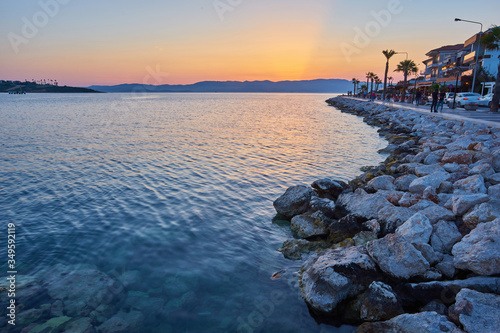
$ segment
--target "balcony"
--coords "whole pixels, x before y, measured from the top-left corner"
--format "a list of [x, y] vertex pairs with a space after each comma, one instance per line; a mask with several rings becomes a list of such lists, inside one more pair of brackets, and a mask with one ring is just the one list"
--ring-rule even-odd
[[474, 51], [472, 52], [471, 52], [464, 56], [463, 61], [464, 64], [475, 61], [476, 52]]

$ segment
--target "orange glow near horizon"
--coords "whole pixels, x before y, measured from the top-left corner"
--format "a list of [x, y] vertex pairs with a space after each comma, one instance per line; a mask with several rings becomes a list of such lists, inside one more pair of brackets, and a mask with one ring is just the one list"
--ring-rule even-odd
[[[307, 80], [324, 78], [353, 79], [365, 80], [365, 72], [374, 72], [383, 80], [385, 65], [385, 59], [381, 51], [388, 48], [407, 52], [423, 72], [422, 62], [429, 50], [443, 45], [461, 43], [478, 30], [474, 26], [453, 22], [453, 17], [461, 15], [460, 11], [443, 4], [436, 4], [436, 13], [429, 13], [425, 25], [414, 15], [424, 4], [401, 2], [401, 13], [392, 15], [389, 23], [372, 36], [367, 44], [358, 48], [356, 53], [347, 58], [342, 51], [341, 44], [353, 45], [356, 29], [363, 29], [375, 20], [373, 13], [387, 10], [389, 4], [363, 0], [358, 3], [326, 0], [317, 0], [308, 3], [295, 0], [261, 0], [234, 2], [230, 10], [220, 13], [213, 7], [213, 1], [197, 0], [186, 2], [156, 1], [149, 6], [130, 0], [104, 2], [89, 0], [85, 2], [69, 2], [34, 35], [19, 45], [19, 52], [15, 52], [7, 37], [0, 40], [0, 79], [14, 80], [57, 79], [60, 84], [77, 86], [112, 85], [124, 83], [171, 84], [190, 84], [201, 81]], [[0, 19], [5, 31], [22, 35], [23, 16], [29, 18], [42, 9], [35, 0], [23, 4], [12, 2], [2, 8]], [[485, 13], [474, 9], [470, 14], [488, 26], [496, 20], [494, 9]], [[396, 55], [391, 59], [389, 74], [397, 82], [403, 76], [393, 71], [399, 61], [404, 60], [405, 55]], [[500, 9], [498, 2], [492, 1], [488, 6]], [[447, 8], [444, 16], [439, 8]]]

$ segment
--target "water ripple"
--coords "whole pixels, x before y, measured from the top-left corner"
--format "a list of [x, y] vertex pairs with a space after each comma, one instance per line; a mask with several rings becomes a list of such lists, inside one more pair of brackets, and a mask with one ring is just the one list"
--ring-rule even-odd
[[[247, 318], [255, 309], [256, 302], [278, 288], [286, 294], [287, 309], [278, 309], [263, 325], [281, 323], [286, 331], [320, 331], [306, 308], [286, 282], [272, 282], [268, 277], [276, 270], [295, 264], [286, 260], [276, 251], [289, 234], [289, 230], [271, 223], [274, 212], [271, 202], [289, 186], [310, 183], [318, 178], [329, 177], [347, 180], [359, 174], [359, 167], [383, 160], [375, 151], [385, 146], [374, 130], [355, 117], [341, 113], [322, 102], [329, 96], [300, 94], [155, 94], [131, 97], [125, 94], [79, 95], [34, 94], [18, 97], [0, 95], [0, 139], [2, 143], [0, 154], [0, 205], [4, 220], [19, 222], [19, 261], [26, 272], [34, 273], [58, 263], [90, 263], [109, 273], [139, 270], [145, 282], [143, 292], [156, 294], [166, 280], [182, 276], [196, 294], [198, 302], [167, 316], [160, 316], [152, 327], [167, 322], [178, 331], [220, 331], [219, 323], [227, 322], [226, 330], [235, 331], [239, 323], [237, 318]], [[210, 318], [185, 322], [192, 313], [211, 313]]]

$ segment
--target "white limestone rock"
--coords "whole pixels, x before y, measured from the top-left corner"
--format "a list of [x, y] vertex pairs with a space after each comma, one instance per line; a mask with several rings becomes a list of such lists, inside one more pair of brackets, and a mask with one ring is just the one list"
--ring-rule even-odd
[[416, 214], [409, 218], [406, 222], [396, 229], [396, 233], [401, 235], [405, 237], [409, 241], [414, 244], [417, 243], [421, 243], [425, 244], [428, 243], [433, 230], [433, 228], [428, 218], [424, 215], [420, 213], [416, 213]]
[[408, 279], [414, 276], [420, 275], [426, 272], [430, 268], [429, 264], [418, 250], [406, 240], [404, 236], [396, 234], [389, 234], [383, 238], [369, 242], [366, 246], [368, 252], [372, 258], [378, 265], [383, 272], [397, 278], [404, 279]]
[[429, 186], [435, 189], [439, 188], [442, 182], [446, 181], [450, 178], [450, 174], [446, 172], [438, 172], [416, 179], [410, 184], [409, 188], [409, 192], [421, 194]]
[[376, 265], [367, 252], [364, 246], [358, 246], [347, 248], [331, 249], [321, 252], [318, 256], [310, 258], [302, 267], [301, 286], [304, 298], [309, 305], [318, 312], [329, 313], [333, 311], [339, 303], [349, 297], [352, 297], [366, 290], [376, 276]]
[[500, 325], [500, 296], [495, 294], [483, 293], [468, 289], [463, 289], [456, 295], [456, 302], [450, 310], [450, 316], [458, 319], [468, 333], [495, 333], [499, 331]]
[[452, 211], [455, 215], [459, 216], [463, 216], [467, 211], [476, 205], [486, 202], [490, 200], [489, 196], [486, 194], [482, 194], [464, 195], [456, 194], [451, 198]]
[[470, 270], [479, 275], [492, 275], [500, 273], [500, 218], [491, 222], [481, 223], [458, 243], [454, 245], [452, 252], [454, 259], [454, 264], [457, 269]]
[[433, 232], [431, 238], [431, 245], [435, 251], [443, 253], [450, 253], [453, 247], [456, 243], [462, 239], [462, 236], [458, 230], [457, 226], [453, 222], [443, 221], [439, 221], [433, 228]]

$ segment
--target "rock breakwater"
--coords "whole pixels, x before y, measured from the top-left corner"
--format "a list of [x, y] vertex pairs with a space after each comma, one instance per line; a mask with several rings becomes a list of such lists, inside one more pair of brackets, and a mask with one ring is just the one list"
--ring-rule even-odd
[[347, 184], [334, 179], [320, 179], [309, 187], [301, 185], [291, 188], [274, 202], [279, 219], [288, 219], [296, 237], [285, 242], [281, 250], [286, 257], [293, 260], [305, 259], [300, 272], [300, 282], [304, 299], [319, 321], [358, 324], [358, 332], [491, 332], [496, 324], [482, 318], [500, 318], [500, 174], [500, 129], [465, 121], [451, 120], [343, 97], [338, 97], [326, 101], [342, 111], [363, 117], [367, 124], [380, 127], [379, 132], [390, 144], [382, 151], [390, 155], [378, 166], [363, 168], [364, 173]]

